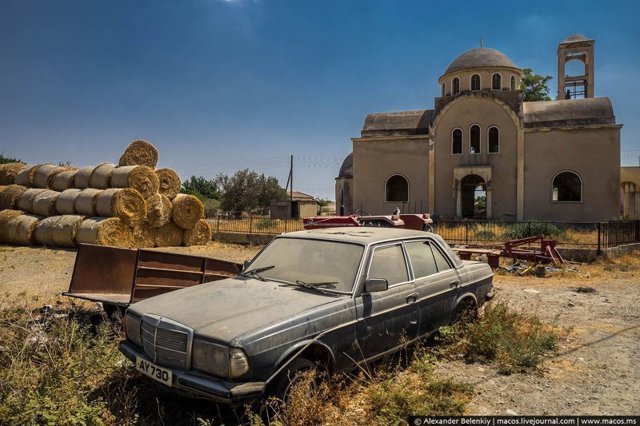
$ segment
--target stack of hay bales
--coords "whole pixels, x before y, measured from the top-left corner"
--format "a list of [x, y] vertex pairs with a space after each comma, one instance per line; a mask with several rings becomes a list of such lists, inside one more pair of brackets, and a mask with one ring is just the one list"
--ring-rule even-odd
[[185, 245], [202, 245], [211, 240], [211, 228], [204, 218], [204, 205], [196, 197], [179, 193], [181, 182], [175, 171], [166, 168], [156, 169], [158, 153], [155, 147], [147, 141], [136, 140], [127, 147], [121, 157], [118, 165], [107, 163], [77, 169], [49, 164], [28, 165], [17, 163], [0, 165], [0, 242], [23, 245], [38, 244], [49, 246], [72, 247], [80, 243], [87, 243], [128, 247], [155, 247]]

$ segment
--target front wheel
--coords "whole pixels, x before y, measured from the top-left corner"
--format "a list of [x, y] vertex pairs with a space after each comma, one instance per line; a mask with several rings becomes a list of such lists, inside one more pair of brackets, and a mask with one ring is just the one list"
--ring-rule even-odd
[[271, 394], [285, 403], [285, 404], [289, 404], [292, 391], [295, 387], [297, 385], [303, 381], [305, 373], [314, 370], [318, 370], [318, 365], [315, 363], [305, 358], [296, 358], [288, 364], [286, 368], [277, 376], [273, 384], [272, 390]]

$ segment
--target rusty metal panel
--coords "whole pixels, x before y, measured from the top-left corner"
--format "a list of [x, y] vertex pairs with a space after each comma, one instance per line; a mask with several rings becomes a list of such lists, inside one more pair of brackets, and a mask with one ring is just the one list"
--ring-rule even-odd
[[69, 290], [72, 295], [93, 294], [101, 294], [120, 295], [119, 299], [126, 295], [128, 300], [131, 295], [136, 268], [137, 250], [96, 245], [80, 244], [76, 257], [74, 268]]

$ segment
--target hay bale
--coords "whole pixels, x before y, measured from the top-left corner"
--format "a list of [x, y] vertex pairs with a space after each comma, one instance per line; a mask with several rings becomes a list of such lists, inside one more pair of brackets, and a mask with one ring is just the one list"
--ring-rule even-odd
[[22, 194], [18, 199], [16, 203], [17, 209], [29, 212], [33, 212], [33, 202], [35, 197], [46, 190], [41, 188], [30, 188], [25, 191]]
[[61, 192], [74, 187], [75, 176], [79, 169], [67, 169], [56, 174], [51, 178], [50, 188], [56, 191]]
[[32, 243], [33, 231], [41, 218], [38, 216], [28, 214], [24, 214], [15, 217], [7, 221], [3, 229], [2, 235], [4, 242], [22, 245], [29, 245]]
[[114, 164], [106, 162], [108, 163], [102, 163], [95, 167], [90, 177], [89, 183], [89, 187], [93, 188], [104, 189], [109, 188], [110, 179], [112, 172], [116, 167]]
[[133, 243], [134, 247], [141, 248], [154, 247], [156, 238], [156, 229], [151, 227], [145, 220], [135, 225], [132, 229]]
[[18, 172], [15, 176], [14, 183], [20, 185], [29, 187], [33, 186], [33, 182], [34, 176], [36, 171], [39, 166], [39, 164], [36, 165], [28, 166]]
[[93, 217], [84, 220], [78, 229], [76, 237], [77, 244], [83, 243], [127, 247], [132, 246], [132, 231], [130, 227], [126, 225], [123, 221], [116, 217], [107, 218], [97, 217]]
[[182, 194], [178, 194], [172, 201], [173, 206], [171, 214], [174, 223], [184, 229], [190, 229], [194, 227], [199, 220], [203, 218], [204, 214], [204, 205], [197, 197], [190, 195]]
[[53, 225], [52, 231], [53, 245], [60, 247], [74, 247], [76, 244], [76, 237], [79, 228], [86, 216], [76, 215], [64, 215], [62, 216], [58, 216], [59, 218]]
[[156, 194], [145, 200], [147, 213], [146, 220], [151, 228], [156, 228], [161, 227], [170, 221], [172, 206], [171, 201], [165, 196], [160, 194]]
[[194, 228], [190, 229], [184, 231], [182, 243], [186, 246], [201, 245], [206, 245], [212, 238], [212, 230], [210, 224], [204, 219], [200, 219], [197, 223]]
[[90, 180], [91, 176], [93, 172], [94, 168], [93, 166], [86, 166], [79, 169], [74, 176], [74, 182], [73, 186], [76, 188], [81, 189], [89, 188]]
[[15, 183], [15, 176], [21, 171], [28, 167], [27, 165], [22, 163], [8, 163], [0, 165], [0, 185], [10, 185]]
[[119, 163], [120, 166], [131, 166], [140, 165], [147, 166], [151, 168], [155, 168], [158, 161], [158, 151], [150, 142], [143, 140], [135, 140], [129, 144], [120, 158]]
[[75, 204], [78, 197], [82, 191], [81, 189], [74, 188], [70, 188], [61, 192], [59, 196], [57, 197], [55, 205], [56, 212], [60, 215], [72, 215], [76, 212], [75, 208]]
[[75, 202], [74, 209], [77, 214], [89, 216], [96, 216], [96, 198], [103, 190], [92, 188], [84, 188], [77, 197]]
[[159, 180], [153, 169], [146, 166], [125, 166], [115, 168], [111, 176], [110, 186], [113, 188], [131, 188], [136, 190], [146, 199], [157, 193], [159, 189]]
[[183, 229], [182, 229], [172, 222], [168, 222], [168, 223], [161, 227], [156, 229], [155, 242], [155, 247], [180, 246], [182, 242], [183, 233]]
[[54, 176], [59, 173], [66, 170], [68, 168], [52, 164], [43, 164], [38, 166], [34, 174], [33, 181], [33, 187], [44, 188], [49, 188]]
[[6, 230], [6, 225], [10, 220], [22, 215], [24, 212], [17, 210], [5, 209], [7, 210], [0, 210], [0, 242], [5, 242], [4, 234]]
[[27, 189], [26, 187], [19, 185], [12, 184], [4, 187], [0, 192], [0, 210], [8, 209], [12, 209], [16, 207], [17, 201]]
[[98, 216], [109, 217], [118, 217], [128, 224], [131, 225], [136, 223], [143, 219], [146, 215], [146, 208], [145, 201], [137, 190], [126, 188], [110, 188], [99, 193], [96, 198], [96, 212]]
[[51, 216], [56, 215], [56, 201], [60, 193], [56, 191], [46, 189], [42, 192], [41, 192], [34, 197], [32, 204], [32, 213], [42, 216]]
[[159, 179], [160, 186], [159, 187], [159, 193], [166, 196], [171, 200], [179, 193], [181, 186], [181, 181], [178, 175], [174, 170], [167, 168], [163, 168], [155, 170], [155, 172]]
[[33, 241], [37, 244], [47, 246], [51, 246], [55, 245], [53, 238], [53, 225], [59, 220], [61, 216], [53, 216], [49, 217], [46, 217], [39, 221], [35, 227], [33, 231]]

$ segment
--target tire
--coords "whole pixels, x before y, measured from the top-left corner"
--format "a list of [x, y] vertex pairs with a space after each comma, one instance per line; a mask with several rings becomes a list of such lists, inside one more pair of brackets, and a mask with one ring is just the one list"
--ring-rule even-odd
[[288, 405], [291, 392], [294, 386], [302, 379], [305, 372], [319, 369], [317, 364], [305, 358], [296, 358], [288, 364], [286, 368], [278, 375], [274, 381], [271, 394]]
[[478, 312], [477, 308], [473, 302], [463, 301], [458, 304], [452, 316], [451, 325], [460, 324], [464, 324], [468, 323], [473, 322], [478, 318]]

